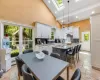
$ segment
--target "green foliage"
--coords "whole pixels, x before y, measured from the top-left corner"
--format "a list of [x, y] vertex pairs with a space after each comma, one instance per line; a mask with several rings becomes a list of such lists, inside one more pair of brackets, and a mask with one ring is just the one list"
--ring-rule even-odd
[[19, 30], [19, 27], [10, 25], [4, 25], [4, 34], [8, 34], [8, 36], [12, 36], [15, 32]]
[[23, 32], [24, 37], [26, 37], [30, 39], [32, 39], [32, 29], [26, 28], [25, 29], [24, 27]]
[[61, 0], [57, 0], [58, 5], [62, 4], [64, 2]]
[[11, 57], [14, 57], [19, 55], [19, 50], [17, 48], [16, 50], [12, 50], [11, 53]]

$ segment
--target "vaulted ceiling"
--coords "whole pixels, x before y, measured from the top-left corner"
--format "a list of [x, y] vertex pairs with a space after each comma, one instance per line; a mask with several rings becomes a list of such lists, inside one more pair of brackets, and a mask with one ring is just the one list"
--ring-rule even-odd
[[[69, 6], [69, 23], [70, 23], [82, 20], [90, 18], [91, 15], [93, 14], [100, 13], [100, 0], [69, 0], [70, 1]], [[43, 0], [44, 2], [53, 14], [56, 18], [56, 20], [57, 20], [62, 24], [68, 24], [68, 1], [67, 3], [68, 0], [63, 0], [64, 9], [60, 10], [61, 11], [57, 10], [57, 9], [53, 2], [55, 0]]]

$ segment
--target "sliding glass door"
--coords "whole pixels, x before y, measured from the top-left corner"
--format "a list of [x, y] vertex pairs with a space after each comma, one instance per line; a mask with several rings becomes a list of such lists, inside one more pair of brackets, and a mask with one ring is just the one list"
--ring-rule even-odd
[[8, 36], [10, 40], [10, 41], [11, 55], [12, 57], [17, 56], [19, 53], [19, 26], [8, 25], [4, 25], [4, 36]]
[[31, 28], [27, 28], [23, 27], [23, 51], [30, 50], [34, 49], [33, 48], [33, 41], [32, 38], [33, 40], [32, 35], [32, 29]]
[[18, 55], [23, 53], [23, 51], [29, 50], [33, 50], [33, 34], [32, 36], [33, 32], [33, 28], [31, 28], [26, 26], [22, 27], [24, 26], [20, 26], [9, 24], [4, 24], [3, 32], [3, 34], [4, 32], [3, 37], [8, 36], [10, 40], [11, 55], [11, 57], [13, 57], [18, 56]]

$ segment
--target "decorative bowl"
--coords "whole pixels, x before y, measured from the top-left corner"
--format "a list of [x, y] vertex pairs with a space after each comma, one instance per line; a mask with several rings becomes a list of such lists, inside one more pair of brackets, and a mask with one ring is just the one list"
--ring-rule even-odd
[[45, 58], [45, 54], [42, 52], [40, 52], [36, 54], [36, 58], [40, 59], [40, 60]]

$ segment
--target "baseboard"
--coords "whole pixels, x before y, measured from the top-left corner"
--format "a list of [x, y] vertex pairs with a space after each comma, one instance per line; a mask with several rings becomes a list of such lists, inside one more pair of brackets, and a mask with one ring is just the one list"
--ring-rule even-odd
[[92, 66], [93, 69], [98, 70], [100, 71], [100, 68], [99, 68]]
[[90, 54], [90, 51], [82, 50], [81, 51], [89, 52]]

